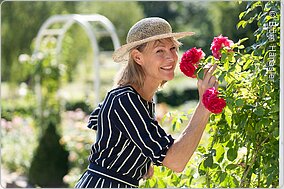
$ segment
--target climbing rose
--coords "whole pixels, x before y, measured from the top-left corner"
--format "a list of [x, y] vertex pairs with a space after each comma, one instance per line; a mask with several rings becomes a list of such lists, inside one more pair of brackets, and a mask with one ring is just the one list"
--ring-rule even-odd
[[196, 49], [198, 48], [194, 47], [183, 53], [180, 64], [180, 70], [187, 76], [192, 78], [196, 78], [195, 72], [198, 67], [198, 65], [200, 61], [205, 55], [205, 53], [200, 49], [202, 48]]
[[229, 50], [234, 43], [233, 42], [233, 41], [228, 39], [228, 37], [223, 37], [222, 34], [217, 37], [214, 37], [213, 42], [211, 44], [211, 48], [210, 48], [214, 57], [217, 59], [220, 59], [221, 58], [221, 54], [220, 50], [224, 47], [229, 48]]
[[216, 87], [212, 87], [212, 88], [207, 89], [203, 95], [202, 102], [207, 109], [211, 112], [216, 114], [221, 113], [223, 109], [226, 105], [226, 101], [223, 99], [218, 97], [219, 92], [214, 88]]

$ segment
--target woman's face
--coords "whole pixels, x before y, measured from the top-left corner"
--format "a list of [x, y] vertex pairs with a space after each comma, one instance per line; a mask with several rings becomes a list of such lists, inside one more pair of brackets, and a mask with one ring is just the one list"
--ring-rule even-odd
[[168, 39], [162, 39], [164, 40], [159, 40], [151, 42], [149, 42], [144, 50], [141, 54], [141, 61], [138, 63], [143, 67], [146, 77], [147, 78], [154, 82], [155, 81], [160, 83], [163, 81], [168, 81], [173, 79], [174, 77], [174, 72], [178, 58], [178, 56], [177, 52], [178, 48], [177, 46], [172, 40]]

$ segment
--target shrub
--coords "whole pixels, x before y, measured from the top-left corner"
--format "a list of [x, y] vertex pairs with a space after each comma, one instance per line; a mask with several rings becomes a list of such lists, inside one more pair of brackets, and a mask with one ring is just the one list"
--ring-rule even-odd
[[60, 187], [64, 186], [63, 177], [68, 173], [69, 165], [68, 158], [69, 154], [65, 147], [61, 145], [60, 140], [60, 136], [57, 131], [56, 126], [56, 122], [53, 120], [48, 120], [48, 124], [47, 128], [42, 136], [40, 140], [39, 145], [34, 154], [29, 173], [28, 177], [31, 184], [37, 185], [41, 187]]
[[33, 152], [36, 146], [35, 144], [36, 140], [36, 132], [33, 126], [33, 121], [31, 117], [27, 117], [13, 116], [10, 121], [3, 118], [1, 118], [1, 164], [10, 171], [14, 172], [15, 171], [21, 174], [26, 174], [28, 171], [32, 157]]
[[[147, 180], [141, 187], [170, 187], [225, 188], [260, 188], [279, 187], [279, 92], [280, 70], [280, 2], [262, 2], [249, 2], [246, 10], [239, 15], [240, 21], [237, 27], [244, 27], [256, 20], [259, 28], [253, 33], [256, 37], [255, 42], [250, 48], [245, 48], [241, 45], [242, 39], [236, 44], [237, 52], [231, 54], [222, 52], [221, 64], [219, 69], [216, 74], [220, 82], [224, 82], [226, 86], [220, 86], [220, 90], [225, 98], [228, 105], [221, 114], [211, 114], [210, 121], [205, 131], [211, 135], [206, 141], [206, 145], [200, 145], [183, 173], [178, 174], [166, 169], [156, 169], [155, 176], [151, 179]], [[208, 57], [205, 63], [217, 61], [211, 57]]]
[[65, 105], [65, 109], [68, 111], [72, 111], [73, 109], [73, 111], [77, 109], [80, 109], [87, 114], [90, 114], [93, 110], [93, 108], [89, 105], [91, 104], [89, 104], [84, 101], [70, 101], [72, 102], [67, 102]]

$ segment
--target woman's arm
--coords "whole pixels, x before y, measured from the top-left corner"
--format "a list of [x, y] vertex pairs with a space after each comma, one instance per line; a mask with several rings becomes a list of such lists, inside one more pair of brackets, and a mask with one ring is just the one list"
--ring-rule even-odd
[[210, 69], [205, 71], [205, 75], [203, 80], [198, 80], [198, 88], [200, 100], [190, 120], [188, 125], [181, 134], [178, 139], [176, 139], [172, 146], [169, 149], [163, 161], [163, 165], [171, 169], [176, 172], [182, 172], [198, 145], [203, 133], [209, 118], [210, 112], [206, 109], [202, 103], [202, 97], [207, 88], [213, 87], [213, 86], [217, 87], [218, 83], [215, 76], [212, 75], [216, 68], [216, 65], [214, 65], [209, 68]]

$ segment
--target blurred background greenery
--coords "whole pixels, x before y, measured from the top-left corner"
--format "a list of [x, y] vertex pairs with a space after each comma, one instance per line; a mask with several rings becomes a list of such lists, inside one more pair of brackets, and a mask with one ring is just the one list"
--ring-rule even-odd
[[[197, 32], [194, 36], [183, 40], [180, 53], [194, 46], [202, 48], [207, 55], [211, 54], [210, 47], [212, 39], [220, 33], [236, 42], [240, 39], [248, 37], [245, 46], [253, 45], [254, 39], [253, 33], [258, 26], [254, 23], [245, 28], [236, 29], [236, 25], [239, 21], [238, 15], [246, 8], [247, 2], [239, 3], [235, 1], [103, 1], [35, 1], [31, 2], [17, 1], [6, 1], [1, 4], [1, 138], [1, 166], [10, 171], [25, 175], [29, 178], [30, 185], [43, 187], [66, 186], [72, 187], [87, 166], [87, 158], [90, 147], [95, 137], [95, 132], [91, 132], [85, 128], [87, 122], [88, 114], [94, 109], [93, 74], [92, 62], [94, 58], [92, 52], [90, 43], [84, 31], [77, 25], [73, 25], [64, 36], [62, 50], [60, 56], [60, 68], [56, 67], [51, 73], [47, 73], [52, 67], [51, 62], [54, 57], [47, 57], [41, 66], [42, 85], [49, 89], [44, 96], [46, 110], [47, 114], [40, 117], [36, 112], [37, 106], [35, 92], [35, 75], [38, 71], [38, 65], [31, 61], [35, 38], [40, 27], [50, 16], [60, 14], [100, 14], [106, 16], [115, 26], [121, 44], [124, 44], [128, 29], [142, 17], [157, 16], [167, 19], [172, 26], [174, 31], [192, 31]], [[195, 83], [196, 81], [184, 77], [177, 68], [176, 79], [165, 86], [157, 95], [159, 120], [170, 110], [175, 109], [186, 112], [194, 107], [198, 98]], [[112, 62], [111, 55], [113, 45], [109, 39], [102, 37], [98, 39], [100, 50], [108, 52], [99, 56], [102, 66], [99, 77], [101, 78], [100, 99], [102, 100], [106, 93], [112, 86], [112, 80], [119, 66]], [[55, 164], [51, 161], [57, 161], [49, 177], [39, 174], [43, 167], [51, 167]], [[177, 128], [164, 128], [176, 135], [182, 125]], [[56, 177], [53, 182], [48, 183], [41, 178], [45, 177], [50, 181], [52, 176]], [[57, 159], [52, 159], [52, 154], [59, 156], [58, 152], [63, 155]], [[59, 146], [56, 154], [54, 146]], [[63, 169], [58, 176], [58, 169]], [[51, 164], [42, 164], [49, 161]], [[51, 143], [52, 147], [46, 147]], [[63, 179], [61, 184], [58, 180]], [[63, 68], [63, 72], [58, 71]]]
[[[210, 42], [214, 36], [221, 34], [228, 37], [234, 41], [246, 37], [252, 39], [246, 43], [251, 43], [254, 39], [252, 33], [256, 28], [256, 25], [243, 29], [236, 30], [236, 25], [238, 22], [238, 14], [247, 7], [245, 2], [240, 4], [234, 1], [222, 2], [215, 2], [203, 1], [199, 2], [181, 1], [176, 2], [174, 1], [140, 1], [114, 2], [110, 1], [86, 2], [58, 2], [54, 1], [28, 2], [4, 2], [1, 6], [1, 27], [2, 39], [1, 74], [2, 82], [13, 82], [17, 84], [24, 81], [28, 83], [31, 78], [30, 71], [31, 68], [19, 63], [18, 58], [20, 54], [31, 54], [33, 49], [33, 41], [40, 27], [46, 19], [55, 14], [101, 14], [107, 17], [113, 23], [116, 28], [121, 44], [125, 43], [125, 39], [128, 30], [135, 22], [144, 17], [153, 16], [159, 16], [168, 20], [172, 26], [174, 31], [195, 31], [196, 35], [182, 41], [184, 45], [182, 50], [195, 46], [203, 48], [206, 54], [210, 54]], [[84, 32], [78, 27], [75, 24], [64, 40], [65, 48], [69, 48], [70, 53], [66, 55], [65, 60], [70, 68], [76, 68], [80, 62], [88, 62], [86, 59], [90, 53], [90, 45]], [[77, 69], [68, 69], [68, 81], [72, 81], [78, 75], [72, 74]], [[99, 42], [101, 43], [100, 47], [105, 49], [113, 46], [110, 42], [106, 43], [103, 38]], [[20, 69], [20, 73], [14, 74]]]

